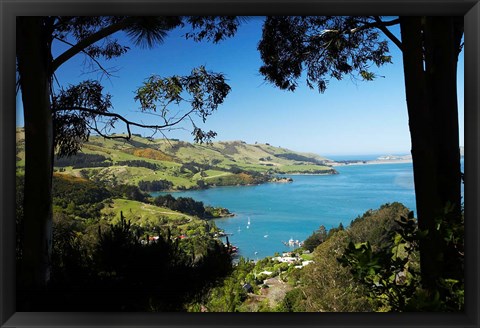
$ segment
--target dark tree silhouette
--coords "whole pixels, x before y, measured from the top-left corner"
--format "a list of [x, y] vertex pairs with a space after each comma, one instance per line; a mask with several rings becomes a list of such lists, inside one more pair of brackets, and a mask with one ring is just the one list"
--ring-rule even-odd
[[303, 247], [310, 251], [314, 251], [317, 246], [324, 242], [327, 238], [327, 232], [326, 228], [322, 225], [317, 230], [312, 233], [304, 242]]
[[[44, 16], [40, 17], [17, 17], [17, 32], [16, 53], [19, 91], [21, 89], [25, 126], [25, 181], [23, 230], [24, 246], [18, 280], [20, 289], [25, 293], [44, 291], [50, 278], [50, 261], [52, 246], [52, 183], [53, 161], [55, 151], [61, 156], [75, 154], [92, 131], [105, 137], [130, 139], [132, 126], [151, 129], [155, 132], [174, 125], [191, 116], [198, 115], [204, 121], [223, 101], [230, 89], [221, 74], [212, 73], [201, 67], [194, 69], [189, 76], [175, 76], [168, 78], [154, 76], [147, 80], [137, 92], [136, 98], [142, 111], [156, 111], [161, 117], [158, 124], [146, 125], [131, 121], [112, 111], [110, 96], [102, 93], [102, 87], [98, 81], [85, 81], [77, 85], [56, 91], [54, 87], [55, 71], [63, 64], [78, 54], [83, 54], [106, 75], [110, 74], [102, 65], [102, 61], [121, 56], [129, 50], [128, 46], [120, 44], [113, 36], [121, 31], [127, 34], [135, 45], [151, 47], [161, 42], [169, 30], [185, 24], [192, 24], [195, 33], [206, 31], [228, 32], [231, 26], [218, 26], [215, 17], [70, 17]], [[202, 142], [216, 136], [213, 131], [205, 132], [193, 125], [193, 136], [196, 141]], [[183, 114], [175, 115], [168, 111], [168, 106], [188, 102], [192, 107]], [[128, 134], [120, 136], [109, 134], [110, 129], [116, 123], [124, 123]], [[51, 46], [55, 42], [66, 44], [69, 48], [54, 59]]]
[[[463, 17], [402, 17], [386, 20], [378, 16], [352, 17], [268, 17], [264, 25], [262, 39], [258, 46], [264, 65], [259, 69], [266, 79], [282, 89], [294, 91], [298, 80], [305, 70], [307, 86], [317, 88], [322, 94], [326, 89], [330, 78], [341, 80], [345, 75], [369, 81], [376, 77], [370, 68], [374, 65], [380, 66], [391, 62], [388, 45], [380, 36], [381, 32], [395, 44], [402, 52], [411, 139], [418, 222], [421, 230], [428, 232], [427, 238], [420, 240], [422, 286], [433, 294], [437, 291], [442, 277], [463, 281], [463, 255], [451, 244], [444, 242], [439, 226], [441, 222], [456, 225], [461, 224], [461, 181], [456, 76], [458, 56], [462, 47]], [[400, 24], [401, 41], [387, 27]]]

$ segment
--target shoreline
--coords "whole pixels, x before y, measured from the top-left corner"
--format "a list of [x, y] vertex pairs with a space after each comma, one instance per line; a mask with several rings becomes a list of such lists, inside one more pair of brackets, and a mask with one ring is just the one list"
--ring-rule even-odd
[[[362, 165], [368, 165], [391, 164], [398, 164], [413, 163], [413, 160], [411, 156], [407, 155], [403, 156], [399, 156], [399, 158], [391, 159], [384, 159], [364, 160], [366, 161], [360, 160], [354, 160], [348, 161], [350, 160], [343, 161], [341, 162], [333, 161], [328, 164], [332, 166], [333, 167], [343, 166]], [[460, 159], [463, 160], [465, 156], [461, 155]]]
[[349, 163], [345, 163], [337, 162], [330, 164], [335, 167], [340, 166], [344, 166], [365, 165], [370, 165], [391, 164], [398, 164], [413, 163], [412, 159], [398, 159], [394, 160], [378, 160], [358, 161], [353, 161]]
[[[284, 178], [290, 176], [321, 176], [336, 175], [341, 173], [333, 169], [336, 167], [354, 166], [369, 165], [397, 164], [402, 164], [413, 163], [411, 156], [410, 158], [404, 158], [385, 160], [377, 160], [379, 159], [362, 161], [361, 160], [348, 162], [330, 162], [329, 164], [335, 172], [317, 173], [298, 172], [292, 173], [278, 173]], [[281, 176], [278, 181], [266, 181], [261, 183], [247, 184], [221, 185], [210, 185], [206, 188], [190, 188], [182, 190], [175, 189], [171, 190], [158, 191], [156, 192], [171, 193], [190, 191], [194, 191], [207, 190], [212, 188], [227, 187], [237, 187], [241, 186], [245, 187], [252, 186], [258, 186], [263, 184], [274, 183], [281, 183], [279, 184], [295, 182], [293, 181], [288, 181], [288, 179], [284, 179], [283, 180]]]
[[[335, 175], [339, 174], [338, 172], [336, 173], [286, 173], [283, 175], [290, 176], [320, 176]], [[340, 165], [339, 165], [337, 166], [342, 166]]]
[[240, 184], [222, 185], [209, 185], [205, 187], [201, 188], [197, 187], [182, 189], [172, 189], [157, 191], [144, 191], [151, 195], [151, 193], [171, 193], [191, 191], [197, 191], [206, 190], [214, 188], [231, 187], [248, 187], [259, 186], [265, 184], [273, 183], [280, 184], [286, 184], [294, 182], [294, 180], [290, 179], [289, 176], [296, 175], [334, 175], [339, 174], [336, 170], [335, 173], [278, 173], [279, 177], [272, 176], [272, 180], [263, 181], [259, 183]]

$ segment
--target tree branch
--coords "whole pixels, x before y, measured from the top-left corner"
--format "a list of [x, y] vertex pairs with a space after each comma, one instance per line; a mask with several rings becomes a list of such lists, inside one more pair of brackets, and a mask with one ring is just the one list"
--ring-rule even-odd
[[100, 136], [106, 139], [122, 139], [127, 141], [131, 139], [131, 135], [130, 131], [127, 126], [127, 132], [128, 130], [129, 134], [128, 136], [116, 135], [108, 135], [103, 133], [97, 126], [97, 124], [95, 124], [95, 127], [87, 123], [88, 128], [96, 132]]
[[392, 34], [387, 28], [387, 26], [391, 26], [396, 25], [400, 23], [400, 19], [395, 19], [388, 21], [382, 21], [379, 16], [373, 16], [375, 22], [360, 22], [364, 25], [348, 30], [328, 29], [321, 31], [321, 34], [310, 36], [310, 40], [306, 40], [306, 42], [310, 42], [311, 40], [322, 36], [327, 33], [351, 33], [351, 34], [370, 28], [377, 28], [381, 30], [389, 39], [397, 45], [400, 50], [402, 50], [402, 45], [401, 41]]
[[[84, 49], [82, 49], [79, 51], [83, 53], [87, 56], [93, 61], [96, 63], [100, 70], [104, 72], [107, 76], [108, 77], [112, 76], [100, 63], [100, 62], [91, 55], [87, 53]], [[53, 38], [55, 39], [66, 44], [71, 46], [74, 47], [75, 45], [65, 40], [55, 37]]]
[[[86, 112], [100, 116], [112, 117], [118, 119], [122, 121], [126, 124], [129, 135], [127, 139], [131, 139], [130, 126], [135, 126], [148, 129], [160, 130], [176, 125], [190, 115], [190, 114], [196, 110], [193, 109], [189, 111], [177, 120], [173, 122], [168, 122], [163, 125], [147, 125], [131, 121], [127, 119], [121, 115], [116, 113], [104, 112], [88, 108], [76, 106], [66, 109], [60, 109], [54, 110], [54, 112], [69, 111], [73, 111], [77, 110], [78, 111]], [[94, 128], [97, 132], [99, 130]]]
[[57, 29], [63, 25], [65, 25], [69, 23], [73, 18], [73, 16], [68, 17], [58, 16], [56, 17], [57, 21], [53, 26], [54, 29]]
[[380, 16], [373, 16], [373, 17], [375, 20], [375, 22], [372, 22], [366, 23], [363, 25], [367, 28], [372, 27], [378, 27], [379, 24], [386, 27], [387, 26], [391, 26], [400, 24], [400, 20], [399, 18], [388, 21], [382, 21], [380, 18]]
[[75, 45], [60, 55], [53, 61], [52, 66], [52, 74], [60, 66], [65, 62], [89, 46], [102, 39], [106, 37], [127, 27], [132, 22], [133, 18], [129, 17], [120, 22], [110, 25], [104, 28], [80, 41]]
[[[393, 33], [388, 30], [387, 26], [395, 25], [396, 24], [399, 23], [399, 19], [394, 20], [387, 22], [383, 22], [380, 18], [379, 16], [375, 16], [374, 18], [377, 24], [378, 24], [377, 27], [402, 51], [403, 51], [403, 46], [401, 42]], [[391, 23], [396, 22], [395, 24]]]

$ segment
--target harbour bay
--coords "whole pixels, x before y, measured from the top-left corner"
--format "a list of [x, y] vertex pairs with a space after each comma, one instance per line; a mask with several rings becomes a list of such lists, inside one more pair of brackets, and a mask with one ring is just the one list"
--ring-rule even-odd
[[[465, 58], [475, 58], [466, 32], [479, 17], [467, 5], [432, 16], [321, 16], [102, 16], [31, 16], [28, 10], [7, 25], [16, 31], [16, 114], [8, 110], [4, 149], [9, 149], [1, 178], [5, 192], [1, 230], [7, 241], [6, 277], [2, 281], [9, 306], [3, 308], [8, 327], [24, 320], [13, 313], [71, 312], [206, 313], [194, 322], [203, 326], [231, 322], [218, 320], [207, 313], [327, 313], [424, 312], [469, 314], [472, 302], [471, 277], [479, 276], [469, 246], [478, 213], [464, 197], [465, 176], [475, 189], [477, 163], [464, 170], [465, 125], [475, 124], [465, 113], [472, 101], [465, 102]], [[267, 325], [297, 325], [298, 317], [281, 315]], [[15, 155], [10, 137], [15, 114]], [[355, 322], [363, 327], [378, 320], [366, 318]], [[53, 326], [57, 318], [50, 316], [39, 324]], [[454, 321], [463, 325], [471, 325], [470, 317]], [[235, 325], [248, 326], [250, 320], [235, 320]], [[416, 51], [421, 38], [425, 57]], [[111, 319], [98, 316], [96, 326]], [[184, 318], [174, 319], [173, 325], [185, 324]], [[388, 323], [401, 326], [405, 319]], [[444, 318], [429, 323], [442, 325]]]
[[350, 165], [337, 167], [338, 175], [290, 175], [294, 181], [290, 183], [269, 183], [251, 186], [219, 187], [202, 190], [175, 192], [174, 197], [191, 197], [208, 205], [225, 207], [235, 214], [233, 218], [215, 219], [217, 226], [229, 234], [229, 241], [239, 247], [239, 255], [254, 260], [292, 249], [282, 243], [291, 239], [302, 241], [322, 224], [328, 229], [338, 226], [341, 222], [345, 227], [358, 216], [370, 209], [375, 209], [386, 203], [400, 202], [415, 212], [415, 200], [412, 163], [398, 163], [400, 164]]

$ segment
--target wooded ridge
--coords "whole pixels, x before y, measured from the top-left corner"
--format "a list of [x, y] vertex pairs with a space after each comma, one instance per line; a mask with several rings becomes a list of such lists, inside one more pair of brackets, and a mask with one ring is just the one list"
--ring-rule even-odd
[[[123, 184], [134, 185], [147, 192], [170, 190], [200, 189], [215, 186], [248, 185], [270, 182], [288, 182], [288, 179], [279, 179], [278, 174], [338, 174], [330, 165], [331, 161], [324, 157], [315, 154], [298, 152], [264, 143], [248, 144], [242, 141], [215, 142], [208, 144], [189, 143], [175, 139], [156, 139], [134, 135], [130, 141], [107, 139], [93, 135], [84, 145], [82, 151], [71, 157], [55, 157], [55, 171], [61, 174], [66, 174], [112, 185]], [[17, 170], [22, 170], [25, 164], [23, 143], [24, 135], [22, 128], [17, 128]]]

